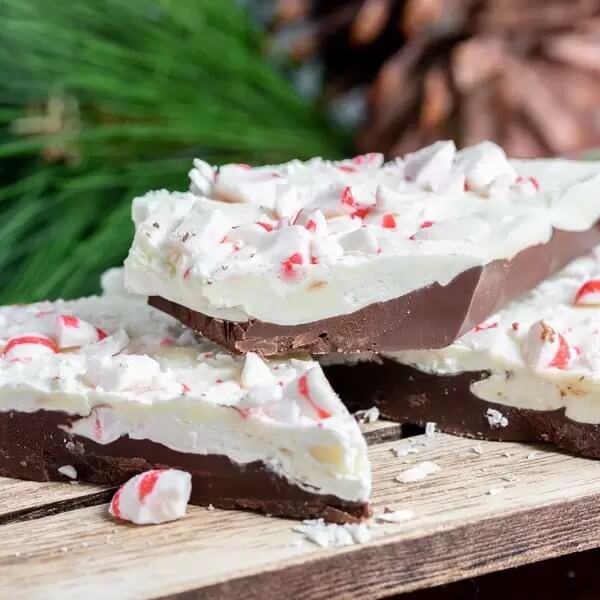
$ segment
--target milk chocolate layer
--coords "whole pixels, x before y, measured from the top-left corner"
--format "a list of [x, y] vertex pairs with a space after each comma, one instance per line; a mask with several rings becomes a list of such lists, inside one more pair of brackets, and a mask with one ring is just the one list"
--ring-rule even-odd
[[80, 481], [115, 486], [120, 485], [136, 474], [154, 468], [175, 468], [187, 471], [192, 475], [191, 503], [230, 509], [244, 509], [276, 516], [304, 519], [321, 517], [327, 521], [341, 523], [358, 521], [369, 516], [370, 511], [367, 503], [345, 501], [333, 496], [307, 492], [267, 469], [260, 461], [240, 465], [223, 456], [181, 453], [149, 440], [134, 440], [126, 436], [103, 446], [81, 436], [70, 435], [59, 427], [76, 420], [65, 413], [56, 411], [38, 411], [34, 413], [0, 412], [0, 476], [4, 476], [38, 481], [69, 480], [58, 472], [59, 466], [70, 465], [75, 467]]
[[[561, 449], [583, 456], [600, 458], [600, 425], [581, 423], [567, 418], [563, 409], [545, 411], [517, 408], [482, 400], [471, 393], [470, 388], [471, 384], [489, 376], [487, 371], [467, 372], [454, 375], [437, 375], [422, 372], [412, 367], [384, 358], [377, 362], [362, 362], [351, 365], [342, 364], [324, 367], [324, 371], [332, 386], [346, 404], [353, 410], [368, 408], [376, 404], [384, 417], [401, 423], [423, 426], [428, 422], [435, 422], [438, 429], [443, 432], [487, 440], [550, 443]], [[505, 427], [490, 425], [485, 413], [490, 408], [498, 411], [509, 421]]]
[[600, 222], [593, 228], [580, 233], [556, 230], [548, 243], [527, 248], [509, 260], [496, 260], [484, 266], [468, 269], [443, 286], [436, 283], [389, 301], [372, 304], [353, 313], [293, 326], [278, 325], [254, 319], [243, 322], [233, 322], [207, 316], [161, 297], [149, 297], [149, 304], [173, 316], [198, 333], [235, 353], [254, 351], [266, 356], [295, 352], [309, 352], [315, 354], [338, 352], [349, 353], [361, 351], [384, 352], [439, 348], [448, 345], [511, 301], [529, 290], [574, 259], [584, 254], [600, 243]]

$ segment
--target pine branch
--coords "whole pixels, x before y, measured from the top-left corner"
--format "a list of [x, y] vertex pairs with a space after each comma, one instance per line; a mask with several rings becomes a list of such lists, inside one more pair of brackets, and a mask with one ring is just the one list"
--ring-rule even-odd
[[347, 152], [346, 139], [331, 129], [314, 107], [300, 99], [288, 83], [263, 60], [261, 34], [233, 0], [112, 0], [47, 2], [43, 0], [0, 0], [3, 42], [0, 46], [0, 176], [4, 184], [0, 191], [0, 302], [17, 302], [58, 296], [71, 297], [96, 290], [99, 272], [123, 260], [131, 239], [129, 208], [133, 196], [155, 188], [185, 189], [192, 156], [201, 156], [216, 163], [235, 161], [255, 163], [275, 162], [318, 155], [337, 157]]

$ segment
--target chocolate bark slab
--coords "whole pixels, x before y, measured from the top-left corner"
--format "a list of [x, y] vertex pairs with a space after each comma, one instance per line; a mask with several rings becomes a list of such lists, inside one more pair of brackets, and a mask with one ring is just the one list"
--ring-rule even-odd
[[[467, 372], [451, 375], [433, 375], [382, 357], [376, 362], [361, 362], [353, 364], [340, 364], [325, 366], [324, 370], [332, 386], [349, 408], [356, 410], [376, 405], [386, 418], [402, 423], [423, 426], [428, 422], [435, 422], [439, 431], [452, 434], [495, 441], [542, 442], [551, 444], [563, 450], [591, 458], [600, 458], [600, 425], [577, 422], [565, 416], [564, 408], [550, 411], [517, 408], [480, 399], [471, 393], [470, 384], [490, 376], [487, 371]], [[509, 421], [505, 426], [492, 426], [485, 415], [489, 408], [499, 411]]]
[[294, 326], [279, 325], [254, 319], [242, 323], [213, 318], [161, 297], [150, 296], [149, 304], [173, 316], [198, 333], [235, 353], [257, 352], [265, 356], [277, 355], [293, 352], [327, 353], [380, 352], [441, 348], [449, 344], [510, 302], [529, 290], [574, 259], [586, 253], [600, 243], [600, 222], [592, 228], [581, 232], [555, 230], [549, 242], [528, 248], [518, 253], [510, 260], [496, 260], [486, 265], [469, 269], [456, 277], [444, 287], [436, 283], [390, 301], [375, 303], [353, 313]]
[[123, 437], [109, 444], [98, 444], [84, 437], [69, 434], [59, 427], [71, 424], [77, 418], [60, 411], [40, 411], [31, 413], [13, 411], [0, 413], [0, 476], [39, 481], [69, 481], [57, 469], [69, 464], [75, 468], [80, 481], [115, 486], [120, 485], [136, 474], [154, 468], [176, 468], [190, 472], [192, 476], [192, 503], [205, 506], [211, 504], [220, 508], [249, 510], [274, 516], [300, 519], [321, 518], [329, 522], [343, 523], [360, 521], [370, 515], [368, 503], [344, 501], [334, 496], [308, 492], [292, 484], [258, 462], [240, 465], [223, 456], [180, 453], [150, 440], [139, 440]]

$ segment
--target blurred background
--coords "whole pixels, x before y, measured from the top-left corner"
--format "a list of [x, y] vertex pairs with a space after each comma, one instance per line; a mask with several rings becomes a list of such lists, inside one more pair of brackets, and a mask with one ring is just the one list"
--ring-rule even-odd
[[392, 158], [440, 138], [452, 138], [461, 146], [489, 138], [501, 143], [512, 157], [587, 156], [588, 150], [600, 146], [600, 0], [127, 0], [0, 0], [0, 303], [25, 302], [45, 298], [72, 297], [97, 291], [99, 272], [124, 260], [131, 239], [130, 202], [135, 195], [157, 188], [187, 189], [187, 172], [195, 155], [217, 164], [225, 162], [266, 163], [319, 155], [330, 158], [377, 150]]

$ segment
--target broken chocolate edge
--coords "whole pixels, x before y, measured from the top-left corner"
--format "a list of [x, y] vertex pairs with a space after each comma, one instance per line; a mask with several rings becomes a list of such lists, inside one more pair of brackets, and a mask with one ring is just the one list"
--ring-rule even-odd
[[234, 353], [256, 352], [268, 356], [297, 352], [308, 352], [314, 354], [368, 352], [386, 352], [440, 348], [450, 344], [463, 334], [579, 256], [585, 254], [600, 242], [600, 221], [594, 227], [582, 232], [555, 230], [549, 242], [530, 247], [518, 253], [510, 260], [496, 260], [482, 267], [475, 267], [464, 271], [444, 286], [435, 283], [395, 299], [372, 304], [352, 313], [300, 325], [286, 326], [251, 319], [246, 322], [236, 322], [210, 317], [159, 296], [150, 296], [148, 304], [174, 317], [193, 330]]
[[[376, 361], [324, 366], [325, 373], [332, 386], [347, 406], [355, 411], [376, 405], [385, 418], [405, 424], [424, 426], [428, 422], [435, 422], [438, 430], [447, 433], [487, 440], [533, 443], [540, 442], [552, 444], [558, 448], [578, 455], [600, 459], [600, 425], [577, 422], [565, 416], [565, 408], [549, 411], [518, 408], [481, 399], [470, 392], [470, 384], [490, 376], [488, 371], [465, 372], [449, 375], [430, 374], [386, 358]], [[498, 410], [507, 420], [506, 426], [492, 426], [485, 414], [489, 409]]]
[[70, 434], [60, 428], [78, 419], [64, 412], [40, 410], [32, 413], [13, 411], [0, 413], [0, 476], [39, 481], [68, 481], [57, 469], [70, 464], [77, 470], [78, 480], [99, 484], [119, 486], [138, 473], [155, 468], [177, 468], [192, 474], [192, 503], [228, 509], [242, 509], [275, 516], [300, 519], [321, 518], [328, 522], [343, 523], [360, 521], [371, 516], [368, 502], [351, 502], [329, 495], [308, 492], [289, 482], [257, 461], [242, 465], [234, 462], [225, 456], [211, 454], [205, 455], [178, 452], [153, 441], [122, 437], [113, 442], [101, 445], [83, 437]]

